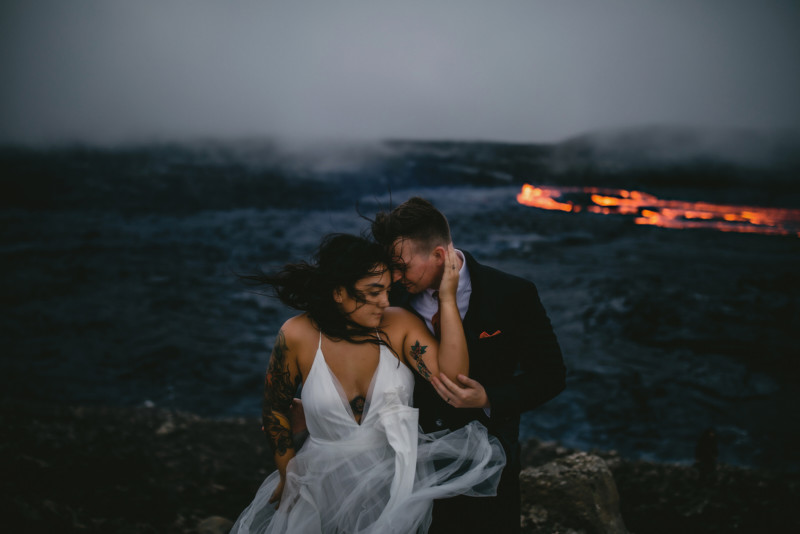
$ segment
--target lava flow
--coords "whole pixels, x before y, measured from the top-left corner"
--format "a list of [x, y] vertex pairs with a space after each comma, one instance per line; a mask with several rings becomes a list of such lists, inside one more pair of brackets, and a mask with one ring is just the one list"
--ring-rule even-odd
[[668, 228], [705, 228], [723, 231], [777, 235], [792, 235], [800, 237], [800, 210], [793, 209], [711, 204], [707, 202], [693, 202], [660, 199], [647, 193], [617, 189], [582, 187], [536, 187], [526, 183], [517, 197], [519, 203], [537, 208], [577, 213], [583, 211], [602, 214], [632, 215], [636, 224], [658, 226]]

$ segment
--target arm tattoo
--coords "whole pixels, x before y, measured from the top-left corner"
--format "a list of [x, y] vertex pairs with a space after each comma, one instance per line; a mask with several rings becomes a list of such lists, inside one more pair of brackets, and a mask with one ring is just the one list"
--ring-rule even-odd
[[419, 341], [417, 340], [415, 344], [410, 348], [410, 356], [416, 361], [417, 369], [421, 376], [430, 382], [431, 377], [431, 373], [427, 367], [421, 356], [426, 352], [428, 346], [421, 346]]
[[290, 449], [294, 449], [291, 433], [291, 429], [288, 414], [291, 403], [300, 381], [299, 373], [292, 382], [290, 371], [286, 362], [286, 355], [287, 347], [283, 331], [281, 329], [274, 345], [265, 379], [265, 386], [262, 407], [262, 415], [263, 429], [274, 454], [283, 455]]

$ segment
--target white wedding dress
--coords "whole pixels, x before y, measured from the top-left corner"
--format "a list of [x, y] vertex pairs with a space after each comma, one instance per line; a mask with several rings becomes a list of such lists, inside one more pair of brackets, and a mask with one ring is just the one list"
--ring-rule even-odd
[[371, 381], [361, 422], [357, 423], [341, 386], [326, 362], [320, 346], [301, 392], [309, 437], [288, 465], [285, 485], [279, 509], [267, 502], [280, 479], [277, 470], [268, 476], [249, 505], [234, 524], [232, 533], [352, 534], [365, 533], [425, 533], [430, 525], [433, 500], [463, 494], [475, 496], [494, 496], [506, 458], [498, 440], [487, 435], [485, 427], [475, 421], [456, 431], [425, 434], [418, 429], [418, 411], [410, 406], [414, 384], [413, 373], [384, 346], [380, 347], [378, 365]]

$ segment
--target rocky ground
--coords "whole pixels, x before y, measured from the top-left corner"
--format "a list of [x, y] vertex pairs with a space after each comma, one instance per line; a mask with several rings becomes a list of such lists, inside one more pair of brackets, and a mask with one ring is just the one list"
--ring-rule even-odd
[[[589, 451], [604, 459], [613, 476], [619, 496], [619, 502], [602, 501], [608, 493], [601, 487], [596, 488], [600, 498], [594, 501], [609, 508], [607, 515], [594, 510], [594, 521], [614, 512], [618, 508], [628, 532], [636, 534], [655, 534], [796, 532], [800, 527], [800, 518], [795, 511], [800, 498], [800, 475], [747, 469], [726, 465], [717, 465], [713, 471], [699, 471], [695, 466], [626, 460], [609, 451]], [[580, 511], [584, 503], [548, 497], [541, 498], [549, 509], [550, 523], [539, 524], [528, 522], [529, 532], [543, 534], [565, 533], [563, 526], [580, 526], [581, 522], [570, 516]], [[574, 452], [557, 445], [530, 441], [524, 447], [523, 465], [538, 466], [554, 459], [558, 462], [574, 458]], [[616, 527], [593, 531], [590, 527], [583, 532], [617, 533]], [[536, 494], [538, 488], [527, 488], [523, 477], [523, 494]], [[534, 509], [537, 503], [526, 502], [523, 496], [523, 511]], [[590, 474], [583, 477], [592, 486], [595, 482]], [[582, 488], [576, 484], [575, 492], [578, 496]], [[560, 526], [555, 520], [566, 518]]]
[[[191, 414], [148, 408], [74, 407], [21, 403], [7, 400], [0, 403], [0, 449], [3, 531], [12, 533], [109, 532], [120, 533], [211, 532], [226, 524], [221, 518], [235, 519], [273, 466], [256, 419], [205, 419]], [[800, 524], [795, 508], [800, 499], [800, 476], [721, 466], [703, 477], [693, 467], [624, 460], [613, 453], [595, 453], [604, 458], [611, 469], [620, 494], [620, 509], [628, 530], [635, 533], [766, 532], [798, 531]], [[573, 452], [554, 444], [531, 441], [524, 446], [525, 465], [535, 466], [567, 456]], [[556, 532], [558, 527], [540, 521], [532, 532]]]

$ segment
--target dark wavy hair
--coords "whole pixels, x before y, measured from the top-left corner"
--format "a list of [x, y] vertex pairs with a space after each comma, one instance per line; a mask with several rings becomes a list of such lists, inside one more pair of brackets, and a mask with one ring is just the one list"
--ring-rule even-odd
[[437, 246], [448, 245], [452, 241], [449, 225], [445, 216], [426, 199], [419, 197], [412, 197], [388, 212], [379, 212], [371, 222], [371, 230], [373, 238], [386, 248], [391, 248], [396, 240], [402, 238], [415, 240], [427, 253]]
[[349, 296], [362, 303], [366, 302], [364, 294], [355, 288], [356, 283], [364, 277], [381, 274], [389, 269], [390, 260], [384, 248], [379, 244], [359, 236], [344, 234], [329, 234], [323, 238], [311, 263], [303, 262], [288, 264], [275, 274], [260, 273], [253, 275], [239, 275], [240, 279], [252, 286], [271, 286], [274, 295], [289, 307], [306, 312], [314, 324], [329, 338], [356, 343], [386, 344], [384, 335], [376, 337], [376, 329], [359, 325], [343, 314], [334, 299], [333, 293], [336, 288], [344, 287]]

